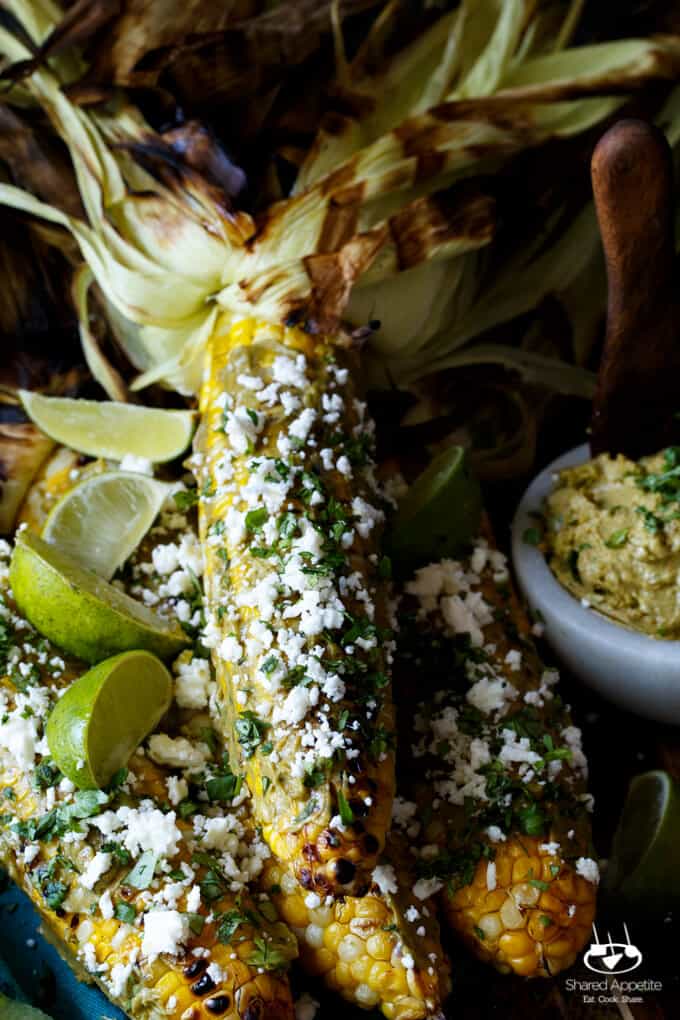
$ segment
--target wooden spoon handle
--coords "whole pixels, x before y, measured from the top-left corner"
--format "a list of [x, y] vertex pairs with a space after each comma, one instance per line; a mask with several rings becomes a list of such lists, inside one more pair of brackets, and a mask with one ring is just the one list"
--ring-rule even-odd
[[651, 124], [636, 120], [623, 120], [615, 124], [600, 140], [593, 155], [591, 169], [596, 208], [603, 242], [608, 278], [607, 332], [593, 410], [591, 442], [592, 454], [622, 452], [633, 458], [652, 453], [673, 442], [680, 442], [680, 422], [676, 416], [680, 408], [680, 305], [674, 280], [673, 171], [670, 147], [663, 133]]

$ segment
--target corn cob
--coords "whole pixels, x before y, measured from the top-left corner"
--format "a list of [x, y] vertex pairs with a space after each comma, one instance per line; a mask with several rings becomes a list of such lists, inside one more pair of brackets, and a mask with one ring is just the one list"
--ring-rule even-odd
[[366, 892], [389, 825], [394, 783], [392, 707], [386, 665], [391, 646], [384, 629], [377, 533], [384, 512], [377, 507], [371, 460], [372, 426], [351, 387], [348, 355], [339, 344], [297, 329], [244, 320], [212, 340], [201, 401], [203, 414], [194, 465], [200, 489], [200, 528], [206, 565], [205, 586], [209, 620], [208, 630], [234, 763], [242, 762], [252, 796], [255, 819], [274, 854], [292, 870], [303, 887], [323, 895]]
[[17, 526], [22, 524], [39, 533], [50, 511], [60, 497], [73, 487], [77, 474], [84, 465], [84, 458], [73, 451], [64, 447], [57, 447], [47, 458], [36, 475], [19, 508], [16, 522]]
[[[139, 753], [131, 759], [127, 776], [109, 791], [76, 791], [50, 761], [41, 726], [59, 692], [85, 668], [78, 661], [66, 661], [17, 614], [4, 580], [0, 608], [4, 653], [8, 659], [0, 685], [3, 720], [0, 726], [0, 783], [4, 791], [0, 821], [0, 854], [3, 864], [36, 904], [55, 943], [86, 980], [93, 980], [135, 1020], [194, 1020], [223, 1017], [233, 1020], [291, 1020], [294, 1011], [284, 967], [297, 952], [293, 938], [266, 897], [252, 899], [246, 885], [258, 872], [267, 848], [253, 836], [237, 780], [200, 739], [210, 721], [203, 712], [175, 709], [175, 738], [165, 734], [150, 738], [148, 754]], [[217, 780], [222, 803], [231, 801], [231, 808], [222, 809], [209, 801], [210, 779]], [[4, 543], [1, 575], [5, 575], [9, 547]], [[165, 768], [174, 755], [184, 768]]]
[[441, 946], [435, 906], [415, 899], [411, 891], [412, 880], [405, 848], [389, 837], [386, 854], [378, 872], [382, 887], [374, 883], [365, 897], [323, 900], [315, 894], [306, 893], [280, 863], [272, 858], [264, 864], [261, 885], [271, 896], [281, 916], [297, 936], [302, 967], [311, 976], [321, 978], [328, 987], [359, 1007], [380, 1009], [387, 1020], [443, 1020], [442, 1004], [450, 990], [450, 964]]
[[405, 590], [419, 601], [403, 605], [401, 661], [406, 681], [409, 667], [432, 682], [432, 697], [415, 708], [417, 740], [413, 747], [420, 778], [409, 786], [415, 804], [401, 804], [403, 819], [411, 837], [418, 835], [422, 892], [439, 892], [447, 922], [479, 956], [502, 971], [529, 976], [550, 976], [571, 965], [588, 938], [595, 911], [598, 870], [591, 854], [589, 814], [593, 802], [586, 790], [587, 764], [580, 745], [580, 735], [554, 688], [558, 673], [543, 668], [532, 640], [530, 624], [513, 591], [504, 556], [480, 538], [470, 558], [461, 562], [447, 561], [421, 569]]

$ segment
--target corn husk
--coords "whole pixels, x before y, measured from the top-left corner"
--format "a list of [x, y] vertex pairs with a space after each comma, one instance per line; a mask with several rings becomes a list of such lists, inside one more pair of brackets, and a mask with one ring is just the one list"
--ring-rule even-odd
[[[117, 340], [140, 372], [135, 389], [159, 380], [187, 395], [199, 385], [203, 347], [217, 320], [256, 314], [275, 322], [302, 315], [322, 329], [336, 328], [348, 304], [350, 322], [379, 318], [383, 324], [371, 347], [383, 378], [407, 382], [426, 372], [447, 368], [452, 355], [490, 327], [527, 310], [557, 286], [564, 288], [588, 265], [596, 238], [591, 210], [586, 208], [551, 247], [521, 247], [481, 290], [476, 275], [495, 232], [493, 198], [483, 184], [462, 187], [460, 179], [501, 167], [519, 152], [584, 133], [611, 115], [631, 92], [650, 82], [669, 81], [680, 71], [680, 38], [633, 39], [566, 50], [579, 6], [563, 7], [529, 0], [467, 2], [440, 19], [386, 70], [354, 84], [338, 39], [340, 75], [365, 98], [364, 114], [338, 124], [329, 150], [327, 124], [302, 169], [294, 195], [270, 206], [256, 219], [238, 208], [228, 180], [211, 181], [201, 169], [180, 162], [171, 144], [146, 124], [137, 110], [120, 104], [86, 112], [73, 104], [60, 86], [72, 81], [78, 58], [61, 47], [47, 66], [33, 63], [36, 45], [52, 38], [61, 12], [45, 0], [13, 0], [9, 6], [24, 31], [2, 29], [0, 47], [7, 60], [31, 71], [17, 87], [42, 107], [70, 152], [86, 217], [71, 215], [16, 188], [0, 185], [0, 200], [69, 230], [115, 319]], [[83, 337], [90, 364], [111, 396], [117, 381], [106, 372], [87, 327], [87, 287], [78, 291]], [[435, 307], [427, 317], [409, 312]], [[403, 79], [404, 89], [385, 87]]]

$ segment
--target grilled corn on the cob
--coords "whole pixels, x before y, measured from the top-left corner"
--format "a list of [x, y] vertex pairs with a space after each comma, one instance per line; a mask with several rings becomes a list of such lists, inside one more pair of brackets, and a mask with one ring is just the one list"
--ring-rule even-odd
[[211, 339], [201, 403], [202, 423], [196, 443], [195, 470], [199, 480], [201, 533], [206, 563], [206, 603], [210, 618], [209, 636], [235, 762], [242, 761], [252, 794], [254, 816], [274, 854], [291, 869], [303, 887], [321, 894], [365, 894], [389, 825], [394, 783], [392, 710], [388, 672], [392, 646], [385, 625], [378, 538], [383, 512], [372, 472], [373, 429], [352, 387], [351, 359], [339, 343], [298, 329], [245, 320]]
[[389, 1020], [436, 1020], [443, 1017], [442, 1004], [450, 990], [450, 965], [440, 942], [435, 904], [416, 900], [412, 893], [412, 879], [407, 850], [388, 838], [386, 859], [374, 873], [380, 884], [374, 883], [366, 896], [361, 898], [346, 897], [342, 902], [306, 893], [280, 863], [272, 859], [266, 862], [262, 875], [262, 886], [272, 897], [281, 916], [297, 935], [302, 967], [311, 976], [320, 977], [327, 986], [360, 1007], [380, 1009]]
[[[108, 791], [76, 791], [51, 762], [43, 731], [44, 721], [60, 691], [86, 667], [63, 658], [18, 615], [6, 588], [8, 544], [2, 543], [0, 629], [4, 664], [0, 681], [0, 784], [4, 791], [0, 821], [0, 856], [12, 875], [35, 902], [58, 947], [87, 980], [97, 980], [108, 996], [136, 1020], [223, 1018], [230, 1020], [292, 1020], [293, 1005], [284, 969], [297, 952], [293, 938], [267, 897], [251, 898], [247, 884], [256, 877], [269, 850], [253, 833], [239, 782], [222, 761], [211, 738], [204, 691], [197, 694], [197, 673], [210, 674], [195, 663], [193, 679], [187, 682], [192, 653], [184, 653], [178, 667], [177, 706], [172, 713], [173, 729], [150, 738], [147, 752], [133, 756], [127, 773]], [[151, 587], [153, 563], [137, 573]]]
[[[585, 784], [587, 765], [580, 744], [580, 735], [554, 688], [558, 673], [542, 666], [532, 641], [529, 622], [513, 591], [504, 556], [480, 538], [471, 556], [461, 562], [447, 561], [420, 569], [405, 591], [417, 601], [404, 600], [401, 659], [405, 692], [409, 674], [427, 678], [433, 694], [416, 708], [416, 737], [412, 749], [419, 767], [419, 782], [409, 784], [414, 803], [396, 801], [397, 813], [411, 837], [420, 840], [421, 892], [440, 893], [447, 921], [481, 958], [494, 963], [500, 970], [528, 976], [549, 976], [571, 965], [587, 939], [594, 916], [598, 871], [591, 854], [588, 808], [592, 806]], [[404, 771], [406, 788], [412, 760], [409, 754]]]

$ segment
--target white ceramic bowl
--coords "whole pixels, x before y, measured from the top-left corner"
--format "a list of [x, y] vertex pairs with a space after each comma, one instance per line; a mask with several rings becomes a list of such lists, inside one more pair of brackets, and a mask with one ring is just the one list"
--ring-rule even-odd
[[545, 637], [559, 659], [570, 671], [603, 696], [637, 714], [660, 722], [680, 724], [680, 641], [656, 639], [625, 627], [584, 606], [556, 580], [539, 549], [522, 539], [526, 529], [537, 524], [530, 512], [540, 510], [553, 487], [555, 472], [586, 461], [590, 457], [589, 446], [583, 445], [568, 452], [553, 462], [530, 484], [520, 503], [512, 526], [512, 554], [517, 578], [530, 608], [539, 610], [545, 623]]

